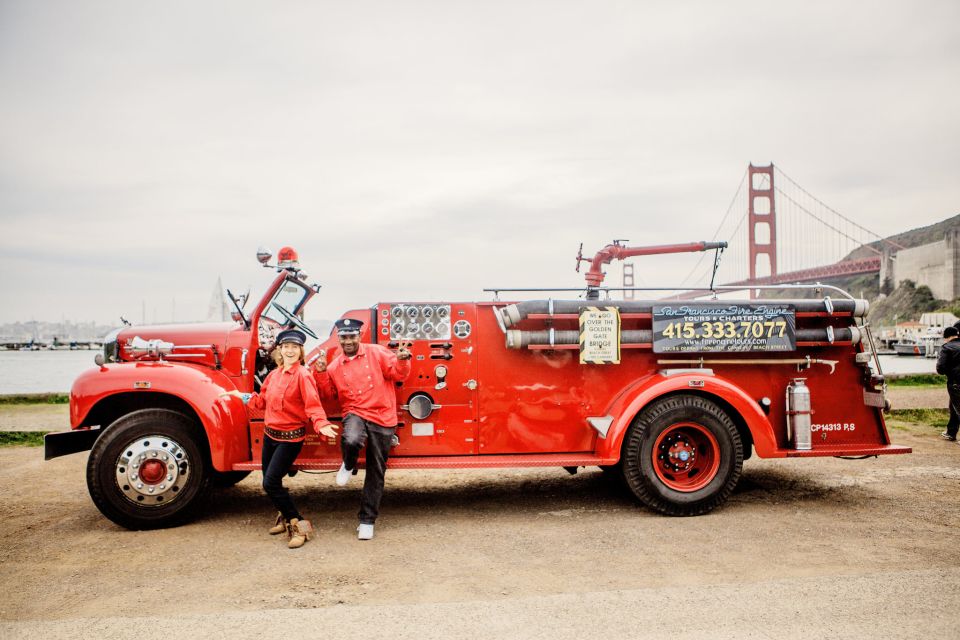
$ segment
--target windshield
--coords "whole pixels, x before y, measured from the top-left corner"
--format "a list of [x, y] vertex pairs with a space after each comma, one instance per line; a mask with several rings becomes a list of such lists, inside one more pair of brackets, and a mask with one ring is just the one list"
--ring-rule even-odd
[[295, 281], [287, 280], [284, 284], [276, 293], [263, 311], [262, 317], [272, 320], [283, 327], [291, 323], [276, 306], [280, 306], [294, 316], [298, 313], [308, 296], [309, 291], [305, 285]]

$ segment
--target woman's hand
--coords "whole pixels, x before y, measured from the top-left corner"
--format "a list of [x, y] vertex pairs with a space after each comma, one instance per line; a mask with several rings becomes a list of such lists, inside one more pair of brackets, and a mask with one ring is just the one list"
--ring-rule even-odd
[[237, 390], [233, 390], [219, 394], [221, 395], [218, 397], [222, 399], [232, 396], [240, 399], [245, 406], [253, 394], [240, 392]]

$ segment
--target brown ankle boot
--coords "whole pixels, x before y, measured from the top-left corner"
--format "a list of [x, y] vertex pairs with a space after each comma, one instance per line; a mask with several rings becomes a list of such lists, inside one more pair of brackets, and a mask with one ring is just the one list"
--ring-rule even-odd
[[289, 523], [283, 516], [279, 511], [274, 526], [269, 529], [269, 534], [276, 535], [287, 532]]
[[292, 549], [302, 547], [306, 541], [312, 538], [314, 534], [314, 529], [309, 520], [299, 520], [295, 518], [290, 520], [290, 538], [287, 547]]

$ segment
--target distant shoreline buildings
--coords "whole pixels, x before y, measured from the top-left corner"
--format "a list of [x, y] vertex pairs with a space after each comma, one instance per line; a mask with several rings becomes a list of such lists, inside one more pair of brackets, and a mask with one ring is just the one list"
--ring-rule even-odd
[[0, 325], [0, 344], [7, 345], [25, 345], [34, 344], [46, 347], [57, 345], [65, 348], [69, 348], [70, 343], [94, 343], [99, 344], [107, 333], [116, 326], [98, 324], [94, 322], [75, 322], [67, 320], [56, 322], [33, 321], [9, 323]]

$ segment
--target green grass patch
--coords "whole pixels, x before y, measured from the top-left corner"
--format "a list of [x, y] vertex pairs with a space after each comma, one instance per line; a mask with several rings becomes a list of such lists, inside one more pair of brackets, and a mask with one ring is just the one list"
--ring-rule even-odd
[[44, 434], [47, 432], [39, 431], [2, 431], [0, 434], [0, 447], [5, 446], [42, 446], [44, 443]]
[[939, 428], [945, 427], [949, 419], [949, 411], [946, 409], [933, 409], [925, 408], [923, 409], [897, 409], [890, 411], [888, 415], [890, 419], [907, 422], [925, 424]]
[[39, 404], [69, 404], [69, 394], [57, 393], [38, 393], [36, 394], [20, 394], [0, 395], [0, 405], [16, 405]]
[[887, 384], [891, 387], [945, 387], [946, 383], [946, 376], [935, 374], [911, 374], [888, 379]]

